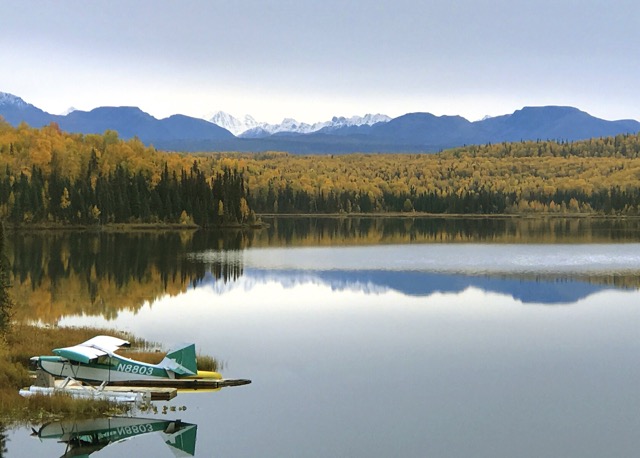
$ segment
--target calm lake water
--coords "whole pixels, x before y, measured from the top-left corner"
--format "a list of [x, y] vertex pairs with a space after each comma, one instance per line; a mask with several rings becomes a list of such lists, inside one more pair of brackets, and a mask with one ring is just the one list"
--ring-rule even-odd
[[[153, 431], [105, 446], [91, 457], [147, 456], [294, 457], [636, 457], [640, 448], [640, 222], [572, 219], [514, 220], [364, 219], [274, 219], [270, 228], [252, 233], [12, 234], [8, 253], [14, 267], [14, 292], [21, 319], [66, 325], [96, 325], [125, 330], [168, 347], [177, 342], [194, 341], [200, 351], [223, 360], [225, 378], [251, 378], [253, 384], [209, 393], [182, 393], [170, 403], [158, 403], [159, 414], [136, 414], [156, 423], [179, 419], [191, 425], [182, 436]], [[7, 457], [64, 455], [66, 444], [30, 436], [30, 427], [5, 431]], [[135, 433], [151, 431], [151, 426], [120, 428]], [[185, 437], [195, 437], [195, 449], [186, 444]]]

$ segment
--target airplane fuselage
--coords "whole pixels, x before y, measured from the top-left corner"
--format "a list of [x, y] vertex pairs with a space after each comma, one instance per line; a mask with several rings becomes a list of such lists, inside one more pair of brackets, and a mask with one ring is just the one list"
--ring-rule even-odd
[[75, 362], [59, 356], [42, 356], [38, 358], [38, 365], [46, 372], [56, 377], [71, 377], [78, 380], [103, 381], [109, 382], [116, 381], [147, 380], [154, 380], [176, 378], [174, 373], [158, 366], [115, 356], [108, 357], [102, 361], [87, 364]]

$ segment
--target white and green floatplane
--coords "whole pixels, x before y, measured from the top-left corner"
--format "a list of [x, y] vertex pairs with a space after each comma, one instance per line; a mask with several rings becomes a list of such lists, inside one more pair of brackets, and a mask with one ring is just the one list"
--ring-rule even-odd
[[198, 371], [195, 344], [183, 344], [168, 352], [159, 364], [150, 364], [124, 357], [115, 353], [119, 348], [131, 346], [128, 341], [110, 336], [98, 336], [75, 346], [53, 349], [54, 356], [37, 356], [30, 359], [38, 368], [55, 377], [68, 378], [84, 381], [105, 383], [111, 385], [125, 384], [132, 386], [166, 386], [191, 387], [196, 385], [205, 388], [219, 388], [225, 386], [234, 386], [248, 384], [250, 380], [224, 380], [219, 373], [211, 371]]

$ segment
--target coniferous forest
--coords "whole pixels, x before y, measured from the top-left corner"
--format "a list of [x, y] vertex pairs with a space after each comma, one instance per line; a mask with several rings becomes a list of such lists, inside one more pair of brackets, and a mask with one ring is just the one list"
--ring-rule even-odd
[[24, 125], [14, 129], [5, 124], [0, 127], [0, 216], [12, 223], [39, 223], [48, 222], [70, 224], [145, 223], [171, 223], [194, 224], [202, 227], [250, 223], [253, 217], [246, 200], [245, 181], [242, 173], [223, 166], [215, 171], [202, 169], [198, 159], [184, 155], [159, 153], [136, 140], [125, 142], [119, 139], [115, 132], [83, 136], [63, 133], [54, 125], [39, 129], [32, 129]]
[[53, 124], [37, 130], [23, 124], [15, 129], [3, 121], [0, 125], [0, 218], [18, 224], [39, 223], [86, 224], [133, 223], [178, 223], [211, 226], [253, 223], [256, 213], [283, 214], [420, 212], [438, 214], [569, 214], [640, 215], [640, 135], [622, 135], [576, 142], [534, 141], [463, 147], [434, 154], [366, 154], [300, 156], [277, 152], [256, 154], [224, 153], [185, 154], [160, 152], [136, 139], [123, 142], [113, 130], [100, 135], [68, 134]]

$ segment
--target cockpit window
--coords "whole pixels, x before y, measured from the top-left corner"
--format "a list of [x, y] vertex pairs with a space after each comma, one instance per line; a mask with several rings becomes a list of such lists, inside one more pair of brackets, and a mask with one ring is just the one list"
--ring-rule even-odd
[[111, 357], [107, 355], [102, 355], [104, 356], [99, 356], [97, 360], [97, 364], [104, 365], [110, 365], [112, 364]]

